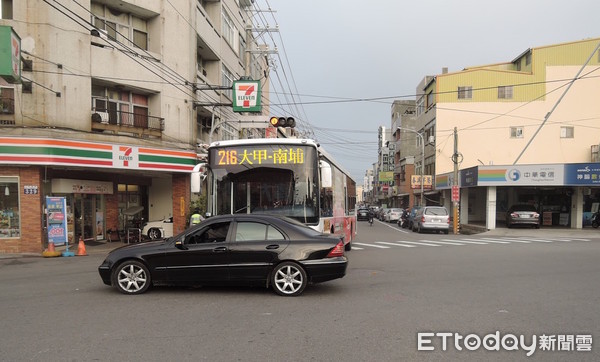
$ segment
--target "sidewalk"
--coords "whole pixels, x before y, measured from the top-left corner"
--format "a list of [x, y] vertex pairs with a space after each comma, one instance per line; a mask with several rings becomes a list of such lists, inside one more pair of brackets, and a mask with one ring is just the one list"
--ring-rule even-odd
[[[112, 241], [114, 242], [102, 242], [94, 243], [94, 245], [86, 245], [85, 249], [88, 255], [107, 255], [110, 251], [122, 246], [129, 245], [125, 242]], [[43, 257], [41, 250], [40, 253], [21, 253], [17, 254], [5, 253], [0, 253], [0, 260], [5, 259], [9, 259], [29, 257]], [[69, 245], [69, 251], [77, 254], [78, 248], [78, 244]], [[63, 252], [67, 250], [65, 245], [54, 248], [58, 252]]]

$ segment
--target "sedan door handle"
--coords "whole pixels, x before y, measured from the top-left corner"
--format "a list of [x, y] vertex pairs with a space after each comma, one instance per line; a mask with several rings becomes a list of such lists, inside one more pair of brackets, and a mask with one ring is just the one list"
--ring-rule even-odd
[[217, 247], [213, 249], [213, 252], [226, 252], [228, 250], [227, 247], [223, 246], [219, 247]]
[[280, 248], [279, 247], [279, 245], [277, 244], [273, 244], [266, 246], [267, 251], [268, 250], [272, 250]]

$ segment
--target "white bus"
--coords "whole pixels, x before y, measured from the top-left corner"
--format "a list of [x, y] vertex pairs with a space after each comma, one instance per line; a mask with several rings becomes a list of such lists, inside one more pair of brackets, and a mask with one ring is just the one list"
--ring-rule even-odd
[[[283, 215], [297, 220], [321, 232], [343, 235], [346, 249], [350, 250], [352, 241], [356, 234], [356, 218], [354, 211], [356, 200], [356, 183], [315, 141], [306, 139], [269, 138], [267, 139], [250, 139], [213, 142], [208, 149], [208, 163], [202, 165], [207, 184], [208, 212], [212, 215], [240, 213], [267, 213]], [[200, 183], [192, 177], [192, 191], [198, 191]]]

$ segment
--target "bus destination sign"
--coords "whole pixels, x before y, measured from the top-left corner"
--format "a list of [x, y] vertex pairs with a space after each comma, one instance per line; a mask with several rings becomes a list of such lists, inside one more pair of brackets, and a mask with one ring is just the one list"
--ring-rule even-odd
[[300, 147], [282, 147], [274, 148], [270, 146], [258, 147], [249, 146], [247, 147], [231, 147], [212, 149], [210, 163], [212, 167], [234, 166], [255, 165], [296, 165], [305, 163], [305, 149]]

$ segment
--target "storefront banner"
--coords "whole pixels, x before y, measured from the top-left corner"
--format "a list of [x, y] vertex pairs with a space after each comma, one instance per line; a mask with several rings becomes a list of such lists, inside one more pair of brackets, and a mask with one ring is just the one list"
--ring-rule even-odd
[[101, 168], [114, 168], [132, 170], [147, 170], [171, 172], [191, 172], [198, 162], [196, 151], [159, 149], [126, 145], [114, 145], [110, 144], [42, 138], [0, 137], [0, 163], [12, 164], [41, 165], [56, 165]]
[[460, 181], [459, 183], [461, 187], [466, 187], [477, 186], [478, 176], [478, 168], [477, 166], [466, 169], [462, 170], [461, 169], [459, 177]]
[[600, 185], [600, 163], [586, 163], [582, 164], [569, 164], [565, 165], [565, 185]]
[[67, 243], [67, 228], [66, 205], [66, 198], [62, 197], [51, 197], [47, 196], [46, 199], [47, 226], [48, 238], [48, 243], [54, 243], [54, 245], [63, 245]]
[[438, 175], [436, 175], [435, 180], [435, 189], [439, 190], [446, 189], [450, 189], [454, 182], [454, 176], [453, 172], [444, 174]]
[[113, 194], [113, 183], [106, 181], [80, 180], [74, 179], [51, 179], [52, 193], [61, 193], [96, 194]]
[[509, 166], [478, 166], [478, 176], [477, 186], [508, 186], [512, 185], [529, 186], [539, 186], [564, 185], [564, 176], [565, 164], [550, 164], [548, 165], [529, 165], [523, 166], [519, 165]]

